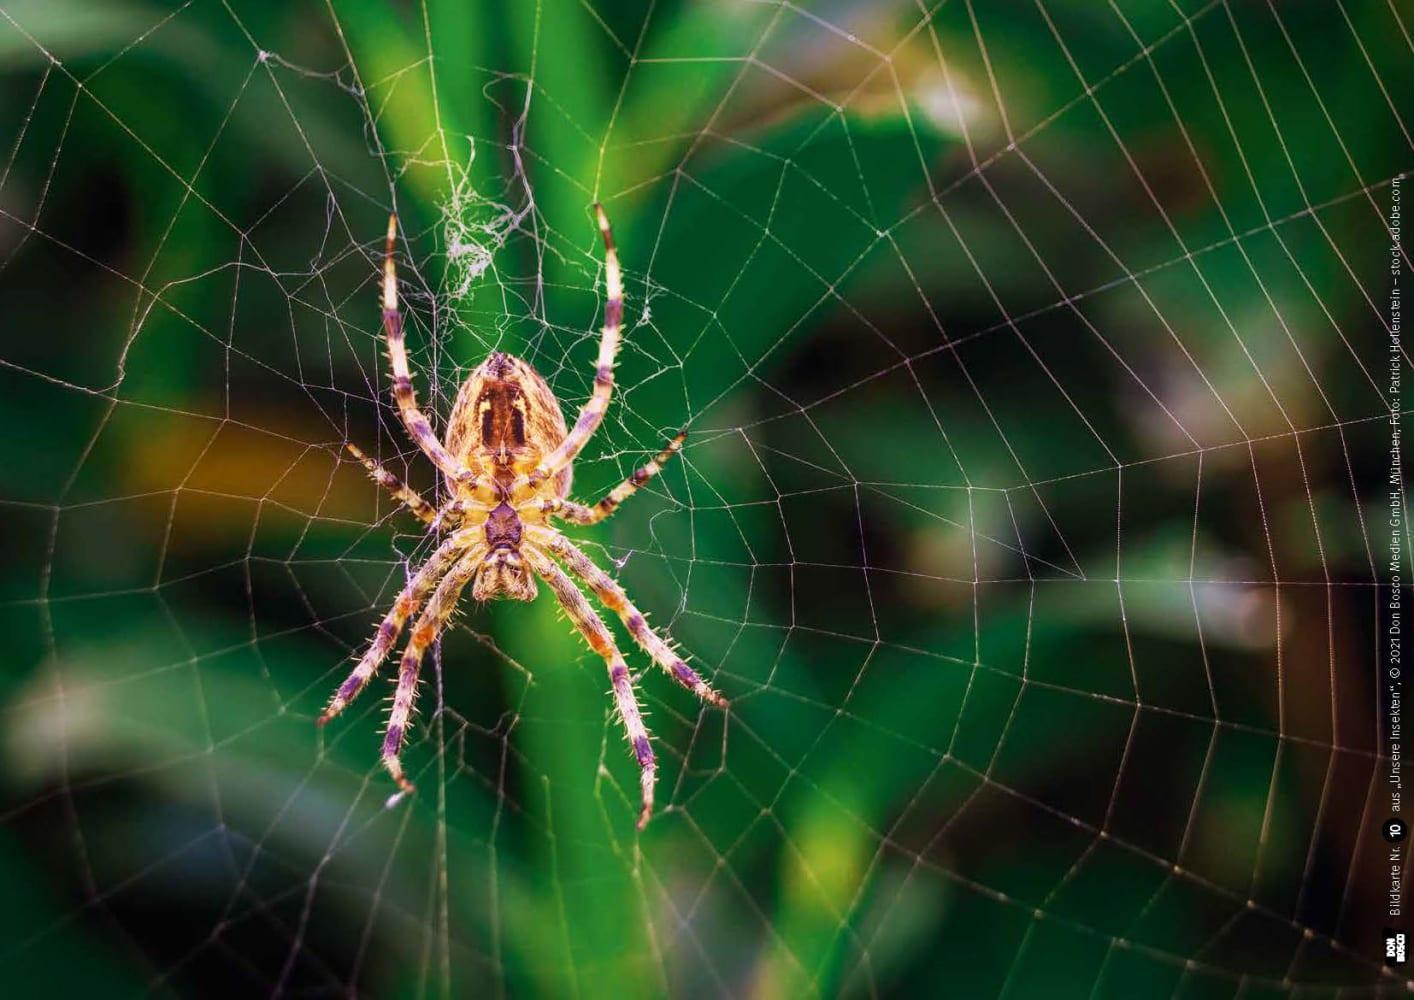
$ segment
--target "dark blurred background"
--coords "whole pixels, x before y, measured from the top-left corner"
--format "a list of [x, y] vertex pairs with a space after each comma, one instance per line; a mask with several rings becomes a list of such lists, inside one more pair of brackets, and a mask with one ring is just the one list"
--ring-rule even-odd
[[[1378, 962], [1384, 910], [1375, 639], [1388, 437], [1384, 415], [1390, 183], [1414, 166], [1408, 3], [1038, 2], [291, 3], [22, 0], [0, 8], [0, 439], [5, 667], [1, 672], [0, 979], [12, 995], [562, 995], [1345, 996], [1405, 990]], [[351, 440], [431, 496], [439, 486], [390, 410], [374, 286], [382, 231], [394, 207], [418, 390], [440, 418], [466, 371], [497, 347], [532, 359], [571, 413], [588, 396], [602, 300], [593, 201], [608, 206], [628, 274], [628, 325], [611, 416], [576, 468], [576, 494], [592, 499], [687, 425], [682, 459], [602, 527], [570, 530], [734, 702], [729, 714], [703, 709], [624, 641], [663, 763], [656, 820], [635, 834], [636, 773], [610, 711], [603, 670], [550, 603], [471, 606], [428, 663], [408, 763], [420, 794], [391, 808], [377, 749], [391, 672], [325, 731], [312, 722], [429, 541], [340, 451]]]

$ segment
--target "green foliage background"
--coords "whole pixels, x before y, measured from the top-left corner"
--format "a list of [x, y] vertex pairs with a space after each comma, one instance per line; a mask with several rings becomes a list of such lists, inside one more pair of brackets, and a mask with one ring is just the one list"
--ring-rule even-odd
[[[1381, 972], [1374, 641], [1382, 516], [1389, 181], [1411, 168], [1409, 7], [1403, 3], [731, 3], [131, 3], [21, 0], [0, 11], [0, 237], [4, 671], [0, 975], [18, 994], [757, 995], [940, 993], [961, 996], [1351, 996], [1405, 985]], [[436, 486], [389, 410], [372, 279], [387, 211], [399, 211], [419, 389], [441, 415], [463, 372], [495, 345], [530, 356], [570, 408], [587, 395], [599, 303], [593, 200], [609, 206], [629, 275], [629, 326], [614, 414], [575, 472], [580, 496], [608, 488], [680, 425], [693, 431], [684, 459], [601, 529], [576, 531], [735, 702], [724, 718], [647, 670], [639, 683], [663, 763], [659, 817], [635, 834], [636, 776], [608, 710], [603, 674], [548, 601], [470, 610], [430, 664], [409, 764], [422, 792], [391, 810], [376, 751], [383, 706], [371, 695], [321, 734], [312, 721], [426, 542], [339, 451], [354, 440], [429, 493]], [[449, 240], [448, 214], [495, 253], [461, 296], [468, 258]]]

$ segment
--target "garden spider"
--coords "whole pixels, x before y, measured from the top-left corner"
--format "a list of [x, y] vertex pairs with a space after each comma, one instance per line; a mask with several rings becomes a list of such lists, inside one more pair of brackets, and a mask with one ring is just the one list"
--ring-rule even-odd
[[656, 764], [625, 662], [609, 630], [569, 574], [586, 584], [603, 606], [617, 613], [633, 638], [655, 662], [699, 698], [725, 709], [727, 701], [700, 678], [646, 622], [618, 584], [551, 524], [552, 517], [583, 525], [598, 523], [658, 473], [682, 445], [686, 432], [676, 435], [657, 456], [591, 506], [568, 499], [573, 462], [600, 423], [610, 400], [623, 308], [623, 292], [619, 262], [606, 214], [597, 203], [594, 209], [605, 247], [605, 317], [592, 393], [568, 433], [560, 406], [546, 382], [528, 362], [502, 352], [493, 353], [462, 383], [442, 442], [415, 403], [398, 302], [394, 252], [397, 218], [389, 217], [382, 282], [382, 317], [393, 374], [392, 392], [411, 438], [447, 478], [452, 498], [439, 510], [351, 444], [346, 446], [374, 477], [433, 530], [445, 529], [450, 533], [411, 578], [376, 631], [371, 644], [317, 721], [322, 726], [339, 714], [368, 683], [393, 646], [409, 617], [427, 602], [412, 629], [402, 660], [382, 751], [382, 761], [403, 792], [414, 791], [399, 762], [424, 652], [445, 628], [467, 584], [478, 601], [502, 598], [531, 601], [537, 594], [536, 577], [543, 579], [591, 648], [606, 661], [616, 705], [640, 769], [642, 803], [636, 826], [642, 830], [652, 813]]

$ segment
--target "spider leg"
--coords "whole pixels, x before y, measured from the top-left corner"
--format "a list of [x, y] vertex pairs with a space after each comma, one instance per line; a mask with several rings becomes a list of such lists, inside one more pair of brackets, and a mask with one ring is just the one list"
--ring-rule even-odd
[[437, 511], [415, 491], [400, 481], [395, 475], [380, 464], [367, 456], [353, 444], [347, 442], [345, 447], [354, 457], [362, 463], [374, 480], [410, 509], [412, 513], [428, 525], [432, 525], [436, 521]]
[[372, 677], [388, 653], [408, 618], [421, 604], [427, 594], [455, 560], [469, 546], [469, 538], [456, 533], [444, 541], [408, 582], [379, 626], [369, 647], [351, 673], [336, 691], [324, 713], [316, 721], [322, 727], [335, 717], [357, 696]]
[[600, 424], [611, 398], [613, 383], [613, 367], [619, 344], [623, 307], [623, 288], [619, 260], [608, 220], [602, 206], [596, 203], [594, 207], [597, 221], [605, 247], [605, 275], [606, 295], [602, 333], [592, 393], [565, 439], [529, 473], [518, 478], [510, 487], [511, 495], [523, 494], [527, 487], [533, 489], [573, 461]]
[[429, 421], [417, 406], [405, 344], [405, 332], [398, 301], [396, 269], [394, 254], [397, 225], [397, 215], [390, 215], [386, 238], [382, 290], [382, 318], [393, 375], [393, 393], [402, 420], [414, 442], [448, 478], [485, 493], [484, 499], [491, 499], [490, 483], [482, 483], [449, 452], [432, 429]]
[[529, 530], [533, 540], [553, 554], [575, 575], [587, 583], [604, 606], [617, 613], [636, 642], [650, 657], [682, 686], [691, 691], [700, 699], [722, 708], [728, 707], [728, 701], [701, 678], [646, 622], [644, 615], [633, 605], [620, 585], [568, 539], [552, 528], [533, 525]]
[[686, 431], [682, 431], [667, 444], [662, 451], [592, 506], [587, 506], [567, 499], [555, 498], [539, 501], [538, 506], [544, 513], [557, 515], [574, 524], [591, 525], [600, 522], [613, 514], [621, 503], [635, 493], [658, 474], [662, 468], [680, 449], [686, 437]]
[[404, 793], [413, 793], [414, 787], [404, 774], [399, 755], [407, 732], [410, 715], [414, 704], [420, 666], [425, 651], [444, 629], [456, 607], [462, 591], [477, 571], [484, 555], [484, 545], [478, 544], [466, 552], [456, 564], [443, 578], [413, 628], [400, 664], [399, 676], [382, 749], [383, 764]]
[[653, 811], [656, 761], [629, 676], [627, 666], [608, 629], [576, 585], [554, 561], [531, 545], [523, 545], [521, 550], [531, 568], [546, 582], [572, 622], [585, 638], [593, 651], [606, 661], [617, 708], [640, 769], [641, 807], [637, 822], [638, 830], [645, 827]]

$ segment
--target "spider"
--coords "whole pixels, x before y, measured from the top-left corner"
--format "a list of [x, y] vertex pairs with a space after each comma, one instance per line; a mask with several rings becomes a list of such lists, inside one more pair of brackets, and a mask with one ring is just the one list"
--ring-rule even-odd
[[462, 382], [442, 441], [417, 406], [406, 352], [394, 257], [397, 217], [389, 216], [382, 279], [382, 319], [393, 373], [392, 393], [410, 437], [447, 479], [451, 499], [439, 510], [352, 444], [345, 445], [368, 472], [432, 530], [447, 535], [406, 584], [348, 678], [338, 687], [317, 723], [322, 727], [344, 710], [371, 680], [411, 616], [426, 604], [413, 626], [402, 658], [382, 749], [382, 761], [403, 794], [415, 791], [400, 762], [424, 652], [445, 629], [468, 583], [477, 602], [501, 598], [529, 601], [537, 595], [536, 577], [544, 581], [592, 650], [605, 660], [618, 712], [640, 769], [641, 806], [636, 825], [642, 830], [653, 812], [656, 761], [625, 661], [606, 625], [570, 574], [589, 588], [603, 606], [617, 614], [639, 646], [677, 682], [705, 701], [725, 709], [727, 701], [701, 678], [647, 622], [616, 581], [551, 524], [556, 518], [582, 526], [601, 522], [660, 471], [684, 443], [685, 431], [676, 435], [659, 454], [591, 506], [569, 499], [573, 461], [599, 426], [610, 399], [623, 310], [623, 288], [616, 248], [603, 207], [593, 206], [605, 248], [605, 314], [592, 393], [568, 432], [558, 401], [543, 378], [526, 360], [495, 351]]

